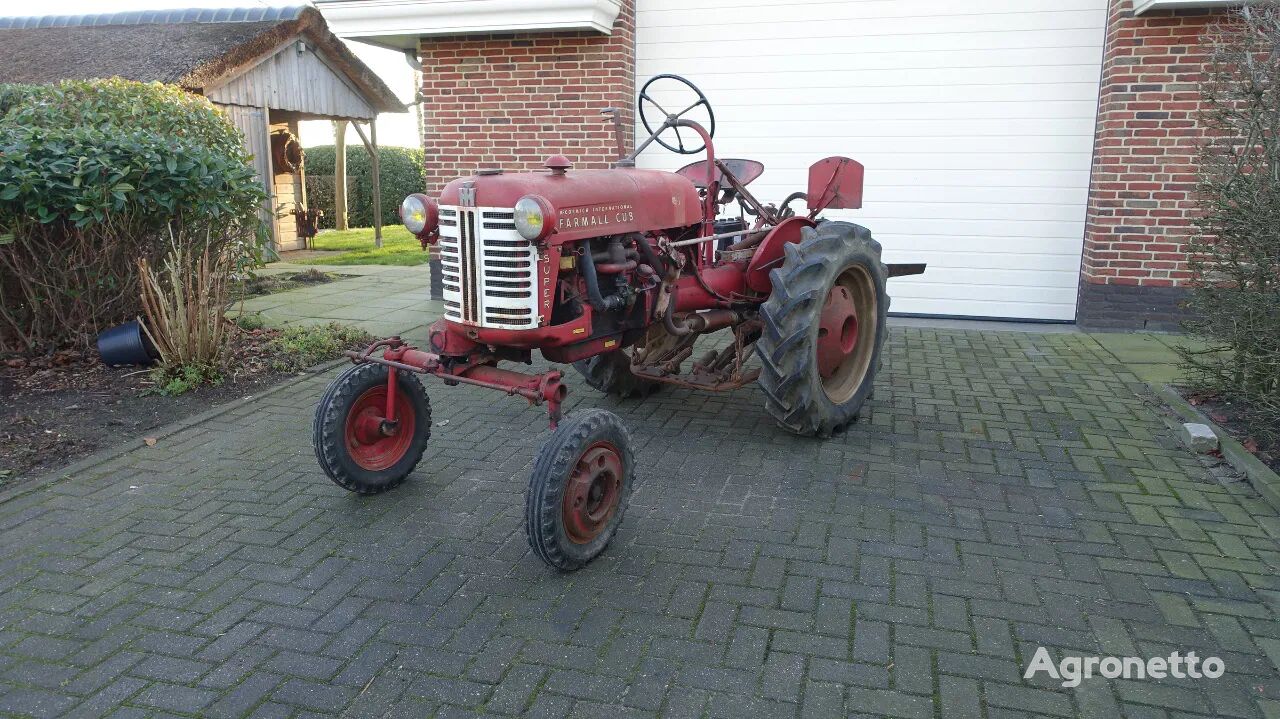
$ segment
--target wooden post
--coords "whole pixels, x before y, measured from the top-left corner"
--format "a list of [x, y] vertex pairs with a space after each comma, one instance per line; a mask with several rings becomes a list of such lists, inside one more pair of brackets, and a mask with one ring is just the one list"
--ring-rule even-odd
[[380, 178], [380, 162], [377, 150], [376, 137], [376, 127], [375, 120], [371, 119], [369, 123], [369, 131], [367, 135], [358, 122], [353, 121], [352, 126], [360, 137], [370, 157], [373, 185], [373, 203], [375, 244], [377, 248], [382, 248]]
[[338, 120], [334, 122], [335, 142], [334, 198], [335, 210], [335, 229], [340, 230], [348, 230], [346, 162], [346, 136], [347, 120]]
[[378, 149], [376, 127], [376, 116], [369, 121], [371, 150], [372, 157], [371, 162], [372, 174], [375, 247], [379, 248], [383, 247], [382, 236], [382, 209], [380, 175], [380, 159]]

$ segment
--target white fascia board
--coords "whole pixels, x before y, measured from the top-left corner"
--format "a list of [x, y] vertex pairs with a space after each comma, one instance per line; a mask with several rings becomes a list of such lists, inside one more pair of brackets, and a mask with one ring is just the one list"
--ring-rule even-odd
[[416, 47], [417, 38], [451, 35], [487, 33], [552, 31], [592, 31], [608, 35], [621, 10], [621, 0], [314, 0], [334, 34], [344, 38], [400, 47]]
[[1237, 6], [1244, 4], [1242, 0], [1133, 0], [1134, 14], [1140, 15], [1149, 11], [1162, 10], [1195, 9], [1220, 7]]

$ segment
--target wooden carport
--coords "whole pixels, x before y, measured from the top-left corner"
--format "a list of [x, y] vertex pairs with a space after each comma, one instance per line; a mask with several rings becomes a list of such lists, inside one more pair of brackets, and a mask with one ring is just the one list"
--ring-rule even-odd
[[0, 18], [0, 75], [13, 82], [42, 82], [117, 76], [133, 80], [167, 82], [204, 96], [224, 111], [242, 132], [268, 196], [264, 208], [276, 250], [295, 249], [304, 243], [297, 236], [297, 213], [306, 207], [303, 166], [290, 163], [278, 137], [296, 136], [301, 120], [335, 120], [353, 123], [371, 156], [374, 181], [375, 235], [381, 243], [381, 211], [376, 116], [383, 112], [406, 112], [405, 104], [329, 30], [321, 14], [309, 5], [292, 7], [172, 10], [95, 15]]

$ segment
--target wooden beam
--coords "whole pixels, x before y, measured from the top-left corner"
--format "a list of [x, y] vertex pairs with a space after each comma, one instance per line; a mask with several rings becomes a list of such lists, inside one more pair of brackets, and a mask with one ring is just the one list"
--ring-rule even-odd
[[334, 177], [335, 187], [334, 192], [335, 216], [335, 229], [340, 230], [348, 230], [346, 162], [346, 138], [347, 120], [338, 120], [333, 122], [335, 135], [335, 162]]
[[353, 120], [352, 125], [356, 130], [370, 156], [373, 185], [373, 202], [375, 247], [382, 248], [380, 178], [380, 162], [377, 150], [376, 137], [376, 122], [372, 120], [368, 121], [370, 131], [367, 135], [361, 127], [360, 123]]
[[377, 248], [383, 247], [382, 236], [382, 208], [380, 174], [380, 158], [378, 150], [376, 127], [376, 120], [371, 120], [369, 124], [372, 149], [373, 201], [375, 244]]
[[267, 203], [270, 232], [270, 250], [278, 256], [280, 250], [279, 243], [279, 221], [275, 187], [275, 169], [271, 151], [271, 143], [270, 139], [272, 130], [269, 108], [264, 104], [261, 108], [262, 118], [262, 130], [266, 139], [264, 147], [266, 152], [267, 160], [266, 165], [267, 173], [264, 179], [267, 192]]
[[352, 120], [351, 122], [352, 126], [357, 132], [363, 143], [368, 153], [372, 156], [374, 153], [369, 137], [364, 131], [358, 121]]

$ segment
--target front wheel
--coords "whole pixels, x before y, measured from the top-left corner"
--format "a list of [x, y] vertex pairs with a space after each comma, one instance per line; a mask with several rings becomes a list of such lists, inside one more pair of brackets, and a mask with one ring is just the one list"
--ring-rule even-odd
[[359, 494], [376, 494], [390, 490], [404, 481], [420, 460], [430, 437], [431, 415], [429, 400], [417, 376], [401, 370], [396, 375], [395, 421], [387, 421], [388, 373], [392, 370], [384, 365], [368, 363], [348, 368], [329, 386], [317, 407], [313, 430], [313, 446], [320, 465], [330, 479], [343, 488]]
[[844, 222], [825, 222], [812, 229], [804, 229], [801, 242], [784, 245], [784, 264], [769, 273], [773, 292], [761, 308], [764, 330], [758, 344], [762, 371], [758, 381], [767, 398], [766, 408], [782, 426], [797, 434], [828, 437], [855, 420], [872, 391], [885, 336], [889, 299], [886, 292], [887, 268], [881, 263], [881, 247], [864, 227]]
[[539, 451], [529, 483], [526, 499], [526, 533], [533, 552], [548, 565], [566, 571], [578, 570], [605, 550], [621, 522], [632, 487], [634, 458], [630, 436], [619, 417], [602, 409], [587, 409], [566, 418]]

